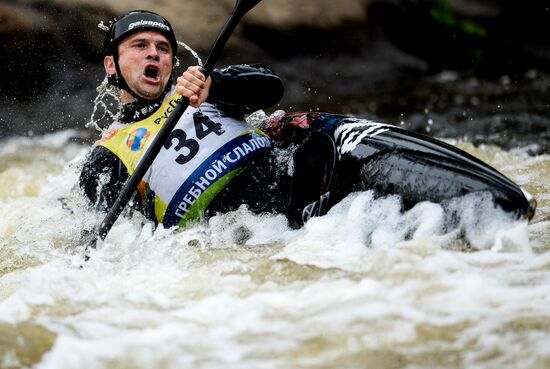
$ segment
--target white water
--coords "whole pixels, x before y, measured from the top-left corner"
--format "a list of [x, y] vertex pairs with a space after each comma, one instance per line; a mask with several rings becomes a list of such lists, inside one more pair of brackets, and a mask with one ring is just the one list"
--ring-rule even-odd
[[75, 132], [67, 131], [44, 137], [4, 139], [0, 149], [0, 368], [254, 368], [550, 368], [550, 238], [549, 234], [550, 216], [550, 158], [546, 155], [530, 157], [520, 150], [506, 152], [493, 147], [475, 148], [465, 143], [459, 146], [495, 166], [531, 192], [539, 201], [538, 213], [531, 223], [511, 222], [497, 210], [482, 207], [479, 198], [469, 198], [456, 205], [463, 211], [463, 229], [470, 242], [469, 247], [453, 233], [441, 232], [442, 208], [425, 202], [404, 214], [399, 213], [396, 198], [373, 199], [370, 193], [354, 194], [323, 217], [311, 220], [301, 231], [290, 230], [282, 216], [254, 215], [243, 209], [182, 230], [153, 229], [138, 213], [122, 217], [86, 263], [82, 259], [81, 231], [103, 217], [86, 210], [77, 185], [79, 165], [87, 149], [68, 140]]

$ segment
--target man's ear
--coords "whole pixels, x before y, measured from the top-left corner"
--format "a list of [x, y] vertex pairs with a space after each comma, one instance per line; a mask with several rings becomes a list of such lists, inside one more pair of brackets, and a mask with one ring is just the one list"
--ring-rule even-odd
[[107, 74], [110, 75], [116, 75], [116, 69], [114, 61], [114, 57], [112, 55], [108, 55], [104, 57], [104, 68]]

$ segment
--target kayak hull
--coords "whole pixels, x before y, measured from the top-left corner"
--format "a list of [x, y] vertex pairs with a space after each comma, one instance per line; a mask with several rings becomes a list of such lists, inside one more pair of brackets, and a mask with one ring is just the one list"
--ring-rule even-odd
[[321, 215], [352, 192], [363, 191], [372, 191], [379, 196], [400, 195], [404, 211], [420, 202], [427, 201], [441, 204], [474, 193], [484, 193], [490, 195], [495, 205], [517, 219], [532, 219], [536, 208], [536, 201], [524, 190], [497, 170], [471, 155], [453, 146], [432, 138], [394, 126], [351, 117], [332, 114], [311, 112], [276, 115], [259, 126], [272, 139], [274, 148], [270, 154], [256, 163], [231, 183], [211, 205], [210, 212], [234, 210], [244, 203], [254, 212], [285, 213], [292, 225], [298, 227], [312, 216]]

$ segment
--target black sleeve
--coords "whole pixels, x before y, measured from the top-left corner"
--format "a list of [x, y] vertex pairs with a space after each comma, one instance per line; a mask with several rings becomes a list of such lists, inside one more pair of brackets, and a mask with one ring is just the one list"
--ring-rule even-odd
[[254, 64], [256, 65], [240, 65], [230, 66], [221, 70], [214, 70], [211, 76], [213, 81], [209, 96], [208, 101], [215, 104], [222, 110], [234, 115], [242, 115], [254, 112], [256, 110], [268, 108], [274, 105], [282, 98], [284, 90], [283, 84], [278, 75], [268, 68], [262, 65]]
[[109, 150], [101, 146], [97, 146], [88, 155], [82, 169], [79, 181], [81, 187], [95, 209], [106, 211], [111, 208], [117, 197], [128, 176], [127, 170], [120, 159], [113, 153]]

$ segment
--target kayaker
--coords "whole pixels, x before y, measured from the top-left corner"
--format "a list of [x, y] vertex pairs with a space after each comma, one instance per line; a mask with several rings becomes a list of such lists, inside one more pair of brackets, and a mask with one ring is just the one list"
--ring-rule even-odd
[[283, 87], [281, 80], [273, 71], [262, 65], [237, 65], [214, 71], [206, 79], [199, 66], [191, 66], [172, 83], [172, 76], [178, 44], [171, 24], [164, 17], [149, 11], [135, 10], [118, 17], [111, 24], [104, 38], [104, 67], [110, 83], [120, 89], [119, 99], [122, 104], [117, 121], [93, 147], [82, 167], [79, 184], [92, 205], [99, 210], [109, 210], [125, 181], [133, 171], [151, 140], [165, 121], [181, 96], [189, 97], [190, 105], [178, 122], [170, 137], [139, 185], [133, 204], [150, 219], [168, 226], [181, 225], [192, 219], [197, 219], [219, 191], [254, 160], [266, 154], [270, 149], [270, 141], [263, 133], [250, 127], [244, 120], [245, 114], [275, 105], [282, 97]]

